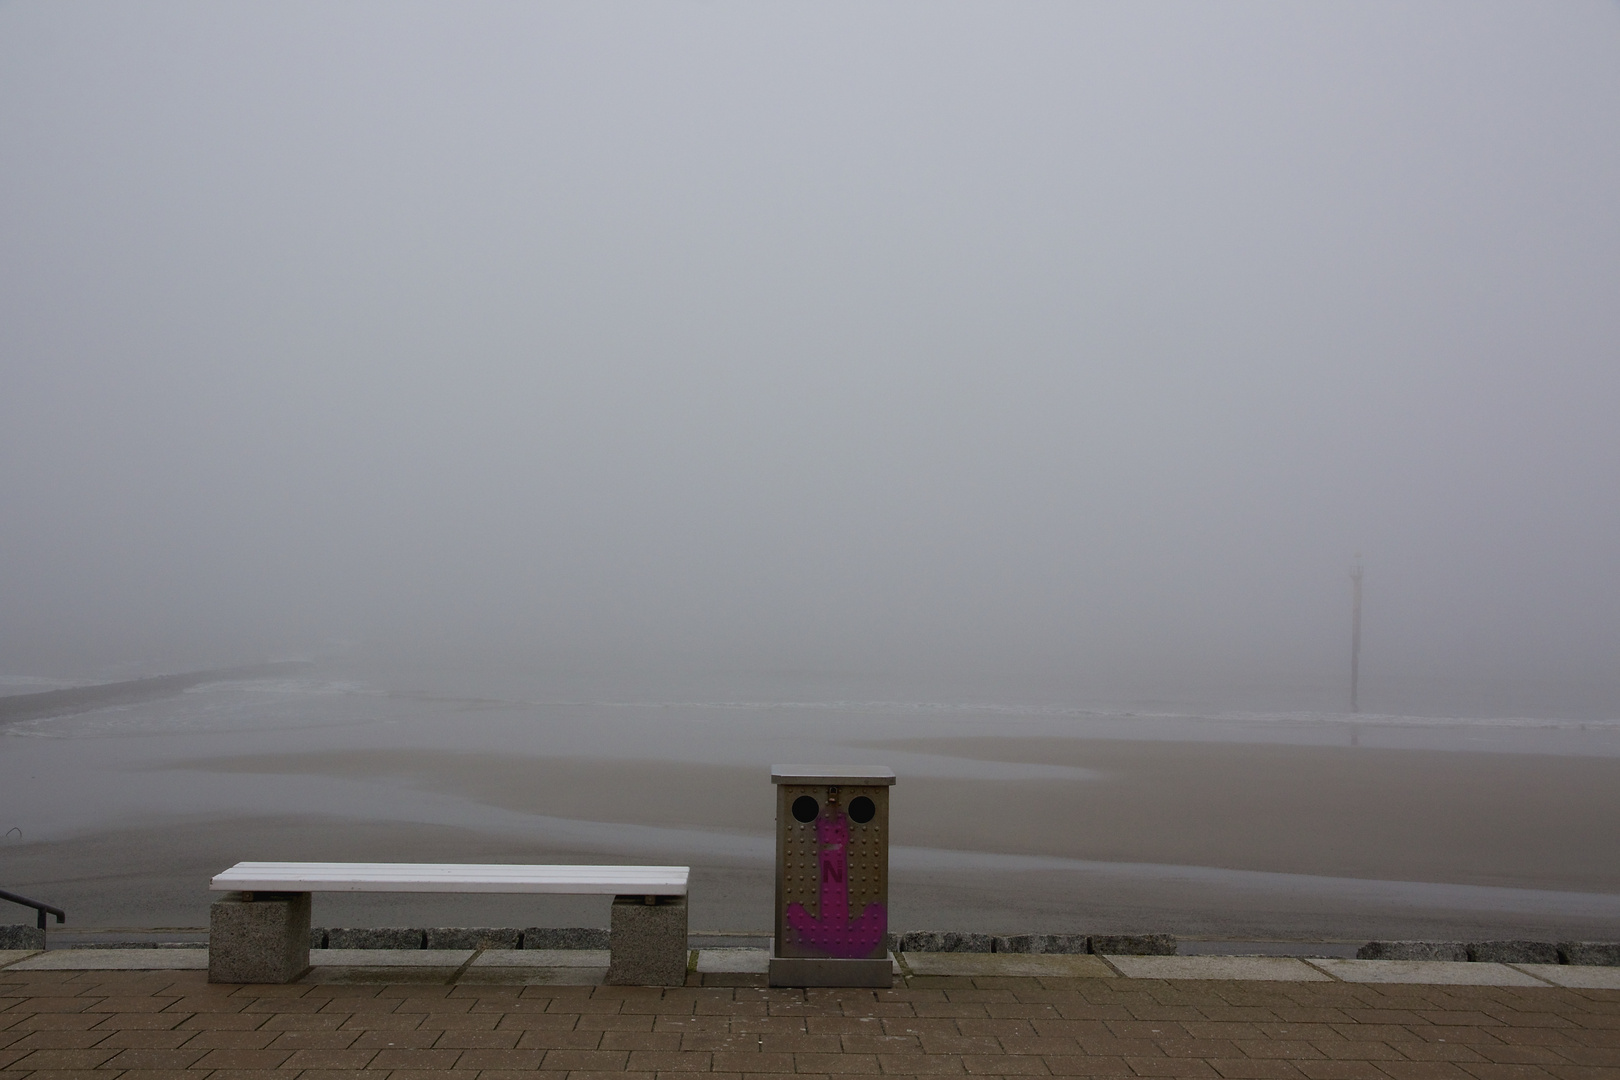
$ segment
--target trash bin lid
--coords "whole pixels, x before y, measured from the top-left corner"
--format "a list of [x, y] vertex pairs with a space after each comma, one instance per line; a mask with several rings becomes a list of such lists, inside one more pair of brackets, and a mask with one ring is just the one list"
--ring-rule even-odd
[[892, 769], [885, 767], [844, 767], [840, 768], [804, 765], [773, 765], [771, 771], [773, 784], [795, 784], [841, 786], [893, 786], [897, 779]]

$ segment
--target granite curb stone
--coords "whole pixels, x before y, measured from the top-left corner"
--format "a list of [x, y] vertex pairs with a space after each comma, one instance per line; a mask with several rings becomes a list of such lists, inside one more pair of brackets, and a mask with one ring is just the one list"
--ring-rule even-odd
[[940, 952], [1045, 954], [1176, 955], [1177, 941], [1173, 934], [1108, 935], [1048, 934], [994, 935], [964, 932], [936, 931], [912, 931], [899, 935], [894, 951], [903, 953]]
[[1357, 949], [1356, 958], [1364, 960], [1397, 960], [1531, 964], [1545, 965], [1554, 964], [1601, 966], [1620, 966], [1620, 942], [1562, 941], [1556, 943], [1528, 940], [1503, 940], [1472, 942], [1442, 941], [1383, 941], [1373, 940]]
[[[609, 929], [590, 927], [442, 927], [432, 928], [379, 927], [375, 928], [312, 928], [310, 935], [310, 949], [347, 949], [474, 948], [563, 950], [570, 949], [600, 950], [610, 948]], [[1169, 934], [1103, 935], [1067, 934], [1026, 934], [1004, 935], [948, 931], [913, 931], [886, 935], [892, 952], [949, 952], [1074, 955], [1087, 953], [1121, 955], [1176, 955], [1178, 939]]]
[[545, 927], [530, 927], [522, 930], [520, 947], [524, 949], [563, 950], [571, 949], [598, 950], [610, 949], [608, 928], [580, 927], [549, 928]]
[[419, 928], [382, 927], [378, 928], [328, 928], [325, 932], [325, 949], [421, 949], [426, 947], [427, 930]]
[[314, 927], [310, 933], [310, 948], [373, 949], [448, 948], [546, 949], [609, 949], [609, 931], [605, 928], [583, 927], [442, 927], [414, 928], [406, 927], [336, 928]]
[[897, 952], [967, 952], [990, 953], [994, 951], [995, 936], [988, 934], [942, 931], [911, 931], [899, 935]]
[[1557, 947], [1560, 963], [1574, 965], [1609, 966], [1620, 966], [1620, 942], [1563, 941], [1558, 943]]
[[46, 948], [46, 931], [36, 926], [23, 924], [0, 925], [0, 950], [40, 950]]
[[993, 952], [999, 953], [1036, 954], [1084, 954], [1089, 951], [1087, 934], [1020, 934], [995, 937]]
[[1356, 953], [1356, 959], [1367, 960], [1434, 961], [1459, 962], [1468, 960], [1468, 945], [1462, 942], [1404, 941], [1378, 941], [1374, 940], [1359, 948]]
[[1553, 943], [1525, 940], [1498, 940], [1496, 941], [1470, 942], [1467, 947], [1469, 961], [1484, 963], [1558, 964], [1558, 951]]
[[1144, 934], [1140, 935], [1093, 935], [1088, 938], [1088, 947], [1093, 954], [1149, 956], [1164, 956], [1175, 955], [1177, 951], [1177, 938], [1170, 934]]
[[521, 932], [514, 928], [472, 927], [468, 928], [431, 928], [426, 931], [425, 949], [488, 949], [515, 950], [520, 948]]

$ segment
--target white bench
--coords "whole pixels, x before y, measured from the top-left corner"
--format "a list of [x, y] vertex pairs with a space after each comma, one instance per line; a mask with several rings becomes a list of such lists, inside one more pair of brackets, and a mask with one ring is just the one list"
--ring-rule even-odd
[[613, 895], [608, 982], [623, 985], [683, 985], [686, 975], [688, 926], [687, 901], [689, 867], [677, 866], [524, 865], [496, 864], [241, 862], [213, 878], [210, 890], [229, 893], [210, 906], [209, 982], [281, 983], [295, 980], [308, 970], [311, 898], [313, 892], [383, 892]]

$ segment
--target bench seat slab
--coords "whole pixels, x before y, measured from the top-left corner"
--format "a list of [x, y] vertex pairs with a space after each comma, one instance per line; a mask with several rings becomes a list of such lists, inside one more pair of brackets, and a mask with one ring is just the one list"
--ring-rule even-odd
[[487, 893], [686, 896], [689, 868], [681, 866], [561, 865], [392, 863], [241, 862], [211, 879], [213, 891], [252, 892], [474, 892]]

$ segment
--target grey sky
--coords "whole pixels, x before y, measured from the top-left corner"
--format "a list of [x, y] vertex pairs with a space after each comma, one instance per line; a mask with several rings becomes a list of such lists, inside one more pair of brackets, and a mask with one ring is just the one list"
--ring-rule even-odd
[[1052, 687], [1092, 678], [1333, 681], [1345, 666], [1350, 556], [1366, 555], [1368, 676], [1610, 680], [1620, 637], [1620, 5], [1461, 3], [998, 5], [7, 4], [0, 8], [0, 638], [11, 667], [252, 659], [341, 637], [649, 662], [1007, 672]]

